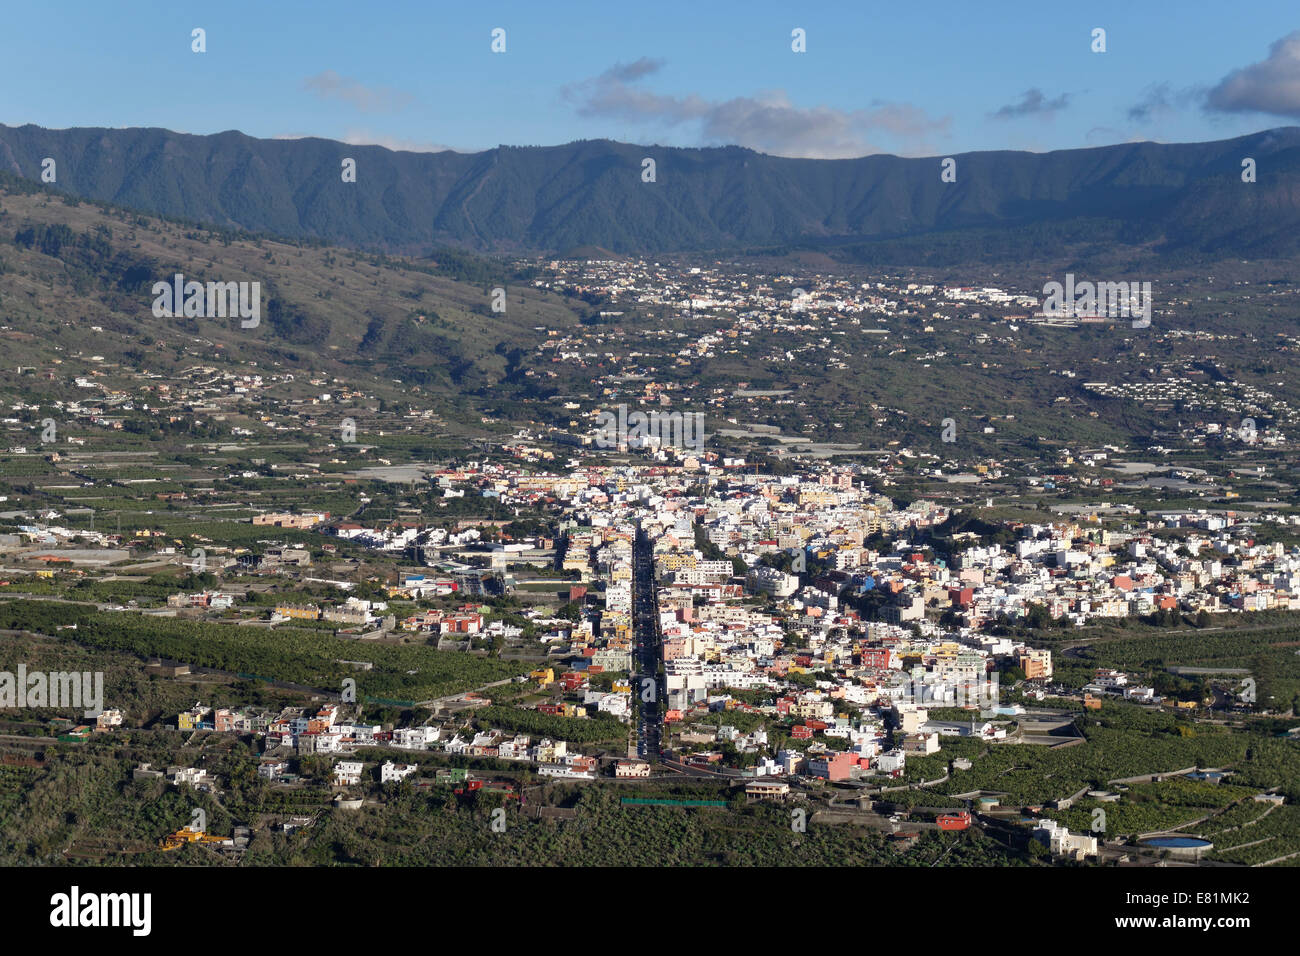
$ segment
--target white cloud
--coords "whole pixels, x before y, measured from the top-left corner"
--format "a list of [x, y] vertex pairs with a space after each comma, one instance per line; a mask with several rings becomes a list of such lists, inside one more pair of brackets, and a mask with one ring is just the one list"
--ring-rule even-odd
[[453, 147], [424, 140], [415, 140], [378, 134], [366, 129], [349, 129], [342, 138], [342, 142], [352, 145], [374, 145], [397, 151], [429, 152], [455, 151]]
[[[427, 152], [458, 151], [453, 147], [428, 141], [407, 139], [373, 132], [367, 129], [348, 129], [341, 138], [335, 141], [351, 145], [373, 145], [396, 151]], [[292, 132], [274, 134], [271, 138], [275, 140], [293, 140], [311, 138], [329, 139], [333, 138], [309, 133]]]
[[1054, 99], [1048, 99], [1039, 88], [1032, 88], [1025, 91], [1020, 101], [1016, 103], [1004, 105], [992, 114], [993, 118], [1005, 119], [1018, 118], [1023, 116], [1036, 115], [1050, 117], [1068, 106], [1070, 93], [1063, 93]]
[[1300, 117], [1300, 31], [1295, 31], [1271, 44], [1268, 57], [1262, 61], [1229, 73], [1208, 94], [1206, 104], [1209, 109], [1222, 112], [1259, 112], [1292, 117]]
[[367, 86], [354, 79], [342, 76], [333, 70], [327, 70], [305, 79], [302, 85], [304, 90], [314, 93], [322, 99], [336, 99], [344, 101], [363, 113], [393, 112], [402, 109], [414, 100], [409, 93], [383, 86]]
[[644, 57], [629, 64], [617, 64], [596, 77], [563, 87], [562, 95], [581, 116], [674, 126], [695, 125], [702, 145], [740, 145], [774, 155], [811, 158], [847, 158], [885, 151], [878, 141], [881, 136], [896, 141], [901, 152], [933, 152], [927, 141], [931, 134], [947, 134], [950, 118], [930, 119], [922, 110], [907, 104], [873, 103], [866, 109], [844, 110], [821, 106], [803, 107], [795, 105], [781, 89], [720, 101], [709, 100], [696, 94], [678, 96], [659, 94], [632, 84], [661, 70], [664, 62]]

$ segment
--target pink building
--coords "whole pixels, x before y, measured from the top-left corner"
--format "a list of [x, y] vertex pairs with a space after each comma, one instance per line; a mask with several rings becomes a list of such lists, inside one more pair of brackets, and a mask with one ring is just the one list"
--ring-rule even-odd
[[831, 781], [836, 781], [849, 779], [851, 770], [858, 766], [858, 756], [846, 752], [815, 757], [809, 761], [809, 773], [814, 776]]

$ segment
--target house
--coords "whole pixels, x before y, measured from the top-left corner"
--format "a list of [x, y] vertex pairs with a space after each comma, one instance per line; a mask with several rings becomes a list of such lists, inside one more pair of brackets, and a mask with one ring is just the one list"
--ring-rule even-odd
[[589, 769], [581, 769], [568, 764], [542, 764], [538, 769], [538, 775], [543, 776], [570, 779], [595, 779], [594, 773]]
[[1074, 860], [1082, 860], [1088, 856], [1096, 857], [1098, 846], [1096, 837], [1084, 834], [1074, 834], [1053, 820], [1041, 820], [1030, 834], [1034, 839], [1048, 846], [1053, 856], [1059, 856]]
[[610, 693], [601, 695], [596, 703], [598, 711], [617, 717], [625, 716], [628, 712], [629, 706], [629, 696], [622, 694]]
[[539, 763], [556, 763], [563, 760], [567, 755], [567, 743], [563, 741], [553, 741], [544, 737], [530, 752], [531, 759]]
[[772, 780], [754, 780], [747, 783], [745, 789], [746, 802], [766, 801], [771, 802], [784, 802], [790, 797], [790, 785], [784, 781]]
[[594, 773], [597, 767], [597, 763], [596, 758], [584, 755], [576, 754], [568, 755], [567, 761], [569, 766], [577, 771]]
[[438, 615], [432, 623], [435, 629], [442, 634], [462, 634], [475, 635], [481, 632], [483, 624], [481, 615], [477, 613], [458, 613]]
[[368, 611], [361, 607], [344, 605], [325, 609], [320, 618], [328, 622], [339, 623], [351, 625], [363, 625], [369, 622], [370, 616]]
[[262, 558], [261, 563], [263, 567], [273, 568], [281, 566], [309, 567], [311, 563], [310, 552], [304, 548], [288, 546], [274, 546], [267, 549]]
[[210, 790], [215, 788], [215, 779], [206, 771], [200, 768], [190, 768], [174, 767], [168, 769], [168, 776], [171, 783], [178, 786], [185, 784], [201, 790]]
[[326, 753], [335, 753], [341, 750], [343, 734], [336, 732], [326, 733], [307, 733], [299, 734], [294, 738], [297, 749], [300, 754]]
[[902, 731], [906, 734], [914, 734], [919, 732], [921, 728], [928, 720], [928, 710], [913, 705], [895, 704], [895, 710], [899, 712]]
[[252, 519], [252, 524], [256, 526], [269, 526], [299, 529], [307, 529], [329, 518], [329, 512], [298, 515], [283, 513], [270, 513], [255, 515]]
[[648, 762], [637, 760], [619, 760], [615, 767], [615, 776], [621, 778], [644, 778], [650, 776], [650, 766]]
[[922, 756], [938, 752], [940, 748], [939, 735], [936, 731], [912, 733], [905, 737], [903, 748], [905, 753]]
[[808, 775], [831, 781], [847, 780], [858, 765], [858, 758], [851, 753], [841, 752], [842, 753], [827, 754], [811, 758], [808, 763]]
[[784, 774], [789, 775], [801, 772], [805, 762], [804, 755], [796, 751], [782, 750], [778, 752], [776, 760], [781, 769]]
[[340, 761], [334, 768], [334, 786], [352, 786], [360, 783], [363, 767], [363, 763], [359, 761]]
[[527, 760], [530, 746], [530, 738], [525, 735], [518, 735], [512, 739], [503, 739], [497, 743], [497, 758], [509, 760]]
[[905, 766], [906, 754], [900, 750], [894, 750], [882, 753], [876, 758], [876, 769], [882, 772], [892, 774], [901, 773]]
[[381, 783], [385, 784], [401, 781], [418, 770], [418, 764], [397, 764], [391, 761], [385, 761], [381, 766]]
[[394, 748], [420, 750], [426, 749], [430, 743], [436, 742], [441, 733], [438, 728], [426, 726], [405, 728], [395, 728], [392, 732], [391, 744]]
[[317, 620], [320, 616], [320, 610], [317, 606], [310, 604], [301, 605], [283, 603], [275, 605], [274, 614], [278, 617], [293, 620]]
[[189, 711], [183, 712], [178, 715], [177, 725], [177, 729], [182, 731], [199, 729], [202, 718], [212, 709], [196, 703]]

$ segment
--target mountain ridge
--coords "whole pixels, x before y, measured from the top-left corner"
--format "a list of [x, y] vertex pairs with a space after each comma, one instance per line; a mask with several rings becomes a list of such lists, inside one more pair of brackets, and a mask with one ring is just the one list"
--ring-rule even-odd
[[[151, 128], [53, 130], [31, 125], [0, 127], [0, 169], [38, 181], [43, 158], [56, 159], [56, 188], [76, 196], [216, 226], [412, 254], [451, 244], [493, 253], [538, 254], [591, 245], [624, 255], [725, 251], [782, 246], [830, 250], [853, 259], [858, 243], [875, 247], [931, 235], [951, 237], [991, 231], [1010, 241], [1025, 225], [1050, 230], [1101, 221], [1099, 239], [1183, 256], [1300, 255], [1300, 127], [1283, 127], [1226, 140], [1188, 144], [1130, 143], [1042, 153], [995, 151], [956, 154], [956, 182], [941, 181], [941, 157], [906, 158], [884, 154], [833, 160], [779, 158], [737, 146], [682, 148], [587, 140], [556, 146], [502, 146], [476, 153], [416, 153], [322, 139], [257, 139], [237, 131], [201, 135]], [[958, 255], [978, 258], [983, 238], [957, 239]], [[1242, 182], [1242, 160], [1255, 159], [1258, 182]], [[357, 182], [343, 182], [343, 159], [356, 159]], [[642, 161], [655, 159], [655, 182], [642, 181]]]

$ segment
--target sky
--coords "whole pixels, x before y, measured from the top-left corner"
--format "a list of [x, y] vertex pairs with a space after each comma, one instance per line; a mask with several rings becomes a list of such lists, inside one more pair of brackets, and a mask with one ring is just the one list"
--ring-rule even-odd
[[[1259, 0], [1246, 5], [1195, 0], [1103, 2], [885, 3], [874, 0], [637, 2], [344, 2], [340, 0], [200, 3], [67, 0], [56, 6], [9, 3], [0, 37], [0, 122], [7, 125], [161, 127], [200, 135], [234, 129], [261, 138], [311, 136], [404, 149], [475, 151], [501, 145], [550, 145], [595, 138], [671, 146], [739, 145], [776, 155], [839, 158], [879, 153], [930, 156], [991, 149], [1053, 150], [1136, 141], [1184, 142], [1223, 139], [1276, 126], [1300, 125], [1300, 3]], [[204, 30], [205, 52], [194, 52], [193, 30]], [[504, 30], [504, 52], [493, 52], [493, 30]], [[1105, 52], [1095, 52], [1097, 29], [1104, 30]], [[795, 52], [795, 30], [802, 31], [804, 52]]]

